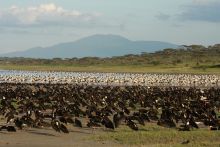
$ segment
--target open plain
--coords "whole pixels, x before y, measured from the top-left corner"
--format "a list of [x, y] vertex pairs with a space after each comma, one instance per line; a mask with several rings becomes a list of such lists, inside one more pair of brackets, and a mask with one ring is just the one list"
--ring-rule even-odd
[[[16, 146], [47, 146], [52, 147], [67, 146], [211, 146], [219, 147], [220, 143], [220, 122], [219, 118], [220, 100], [219, 75], [168, 74], [101, 73], [42, 72], [10, 71], [1, 71], [0, 77], [1, 81], [0, 88], [0, 128], [0, 146], [7, 146], [11, 147]], [[15, 128], [16, 132], [10, 131], [11, 127]]]
[[104, 146], [111, 147], [202, 147], [220, 147], [220, 14], [220, 0], [110, 0], [18, 0], [0, 0], [0, 147], [100, 147]]

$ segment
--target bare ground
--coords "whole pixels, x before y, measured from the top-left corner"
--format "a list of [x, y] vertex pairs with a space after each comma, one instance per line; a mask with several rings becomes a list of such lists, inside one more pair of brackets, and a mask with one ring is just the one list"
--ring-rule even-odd
[[71, 133], [67, 134], [56, 132], [50, 128], [36, 129], [31, 128], [31, 129], [22, 130], [18, 130], [15, 133], [2, 131], [1, 133], [0, 131], [0, 147], [30, 147], [68, 147], [75, 146], [73, 147], [80, 146], [86, 146], [84, 147], [91, 146], [95, 147], [104, 146], [118, 146], [120, 145], [115, 142], [111, 141], [94, 141], [90, 139], [89, 138], [96, 134], [101, 132], [103, 130], [95, 130], [88, 128], [77, 128], [68, 126], [70, 132]]

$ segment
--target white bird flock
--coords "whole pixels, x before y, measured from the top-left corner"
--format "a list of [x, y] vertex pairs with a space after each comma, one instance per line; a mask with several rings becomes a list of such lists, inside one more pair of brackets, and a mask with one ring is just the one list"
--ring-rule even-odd
[[198, 87], [202, 88], [211, 87], [220, 87], [220, 75], [207, 75], [185, 74], [163, 74], [141, 73], [101, 73], [79, 72], [50, 72], [30, 71], [26, 71], [4, 70], [0, 70], [0, 83], [47, 83], [58, 84], [56, 83], [65, 84], [63, 83], [72, 84], [76, 84], [99, 85], [114, 85], [118, 86], [122, 85], [123, 86], [127, 85], [154, 86], [160, 86], [164, 87], [166, 86], [189, 87]]

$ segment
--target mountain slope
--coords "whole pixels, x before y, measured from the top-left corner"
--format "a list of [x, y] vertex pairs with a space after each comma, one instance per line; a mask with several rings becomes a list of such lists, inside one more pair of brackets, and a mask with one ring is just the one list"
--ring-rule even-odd
[[42, 58], [53, 58], [57, 57], [62, 58], [83, 57], [92, 56], [101, 57], [105, 57], [118, 56], [128, 54], [139, 54], [142, 52], [153, 52], [167, 48], [177, 48], [178, 46], [174, 44], [164, 42], [154, 41], [131, 41], [127, 39], [120, 36], [114, 35], [94, 35], [76, 41], [74, 42], [63, 43], [59, 44], [49, 47], [43, 48], [39, 47], [30, 49], [25, 51], [18, 52], [14, 52], [6, 54], [1, 55], [1, 56], [10, 57], [21, 57]]

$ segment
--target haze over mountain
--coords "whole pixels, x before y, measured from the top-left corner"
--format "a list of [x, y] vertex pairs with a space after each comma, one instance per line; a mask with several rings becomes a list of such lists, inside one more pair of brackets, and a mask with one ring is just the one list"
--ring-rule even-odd
[[24, 51], [14, 52], [9, 53], [0, 55], [0, 56], [9, 57], [20, 57], [43, 58], [55, 58], [57, 57], [62, 58], [85, 57], [106, 57], [119, 56], [127, 54], [139, 54], [142, 52], [153, 52], [167, 48], [176, 48], [179, 46], [177, 45], [165, 42], [155, 41], [132, 41], [120, 36], [116, 35], [94, 35], [92, 36], [86, 37], [76, 41], [72, 42], [63, 43], [48, 47], [42, 48], [44, 47], [38, 47], [29, 49]]

